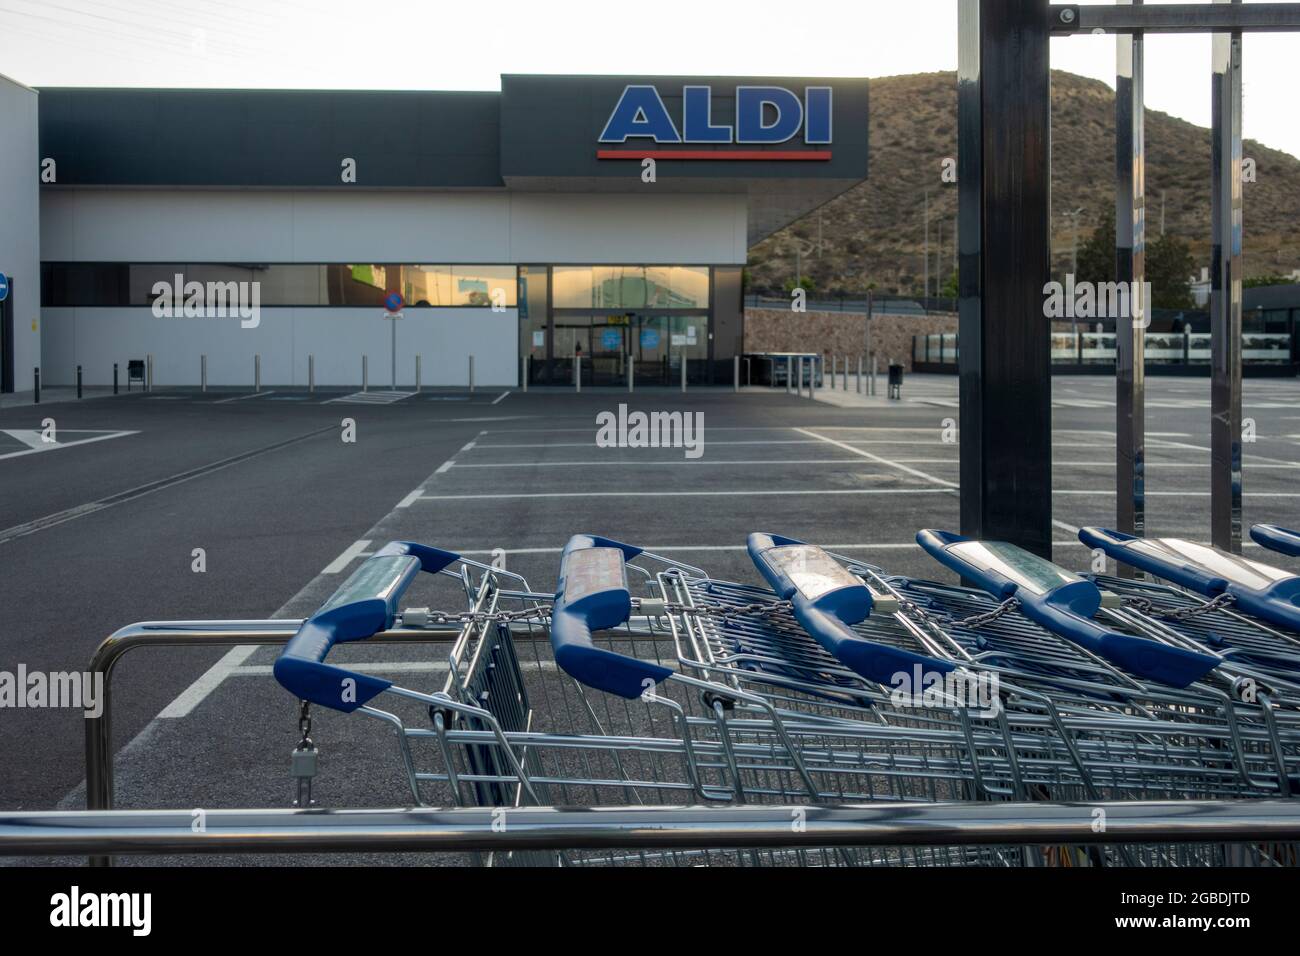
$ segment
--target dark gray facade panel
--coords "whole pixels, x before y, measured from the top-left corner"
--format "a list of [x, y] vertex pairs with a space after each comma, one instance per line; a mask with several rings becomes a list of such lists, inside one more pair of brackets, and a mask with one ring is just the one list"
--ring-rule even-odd
[[343, 158], [357, 160], [357, 188], [501, 188], [499, 146], [499, 94], [490, 92], [159, 90], [45, 88], [40, 91], [39, 131], [40, 155], [56, 159], [59, 186], [326, 187], [351, 188], [340, 179]]
[[754, 161], [676, 160], [660, 162], [657, 179], [661, 184], [673, 177], [740, 180], [791, 179], [838, 179], [858, 181], [867, 177], [868, 143], [868, 85], [865, 79], [832, 79], [776, 77], [651, 77], [503, 75], [502, 79], [501, 140], [503, 178], [639, 178], [640, 168], [636, 161], [597, 159], [597, 148], [712, 149], [744, 148], [742, 144], [709, 147], [696, 144], [657, 144], [646, 138], [629, 139], [625, 144], [601, 144], [598, 140], [626, 85], [654, 85], [670, 115], [681, 128], [683, 88], [690, 85], [711, 87], [711, 119], [715, 125], [734, 124], [736, 86], [782, 86], [799, 95], [809, 86], [826, 86], [832, 89], [832, 144], [806, 147], [800, 135], [785, 144], [751, 147], [764, 150], [829, 149], [833, 158], [823, 161]]

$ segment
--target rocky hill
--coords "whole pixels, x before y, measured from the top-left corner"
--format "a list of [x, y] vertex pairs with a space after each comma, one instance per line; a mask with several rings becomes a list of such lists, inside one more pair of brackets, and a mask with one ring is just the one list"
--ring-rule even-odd
[[[950, 72], [889, 77], [871, 80], [869, 180], [755, 246], [750, 253], [749, 288], [776, 291], [794, 277], [797, 257], [819, 293], [856, 292], [872, 283], [883, 292], [919, 293], [923, 272], [925, 190], [929, 190], [932, 291], [937, 273], [945, 280], [953, 269], [957, 186], [941, 182], [942, 159], [956, 156], [956, 75]], [[1063, 272], [1069, 265], [1073, 225], [1064, 214], [1079, 209], [1079, 241], [1081, 245], [1114, 201], [1114, 92], [1102, 82], [1054, 70], [1052, 114], [1052, 229], [1055, 266]], [[1209, 207], [1210, 131], [1151, 109], [1147, 109], [1147, 224], [1152, 238], [1163, 228], [1188, 242], [1198, 267], [1209, 265]], [[1246, 276], [1286, 273], [1300, 267], [1300, 159], [1247, 139], [1243, 154], [1255, 161], [1257, 182], [1244, 184], [1244, 255]]]

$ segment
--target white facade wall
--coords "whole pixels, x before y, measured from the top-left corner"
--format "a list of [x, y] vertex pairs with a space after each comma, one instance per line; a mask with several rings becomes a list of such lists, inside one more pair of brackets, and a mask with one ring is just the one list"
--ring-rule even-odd
[[39, 218], [38, 93], [0, 75], [0, 272], [13, 280], [14, 350], [15, 390], [21, 392], [33, 389], [34, 368], [41, 363], [39, 238], [40, 226]]
[[[746, 197], [742, 195], [668, 195], [483, 192], [368, 192], [192, 190], [74, 190], [47, 190], [40, 196], [40, 257], [48, 261], [151, 262], [597, 264], [743, 264], [746, 256]], [[380, 309], [263, 307], [258, 328], [242, 328], [238, 319], [167, 319], [154, 317], [148, 308], [47, 308], [43, 311], [46, 382], [69, 382], [81, 363], [86, 384], [110, 383], [115, 360], [125, 382], [125, 362], [153, 354], [155, 386], [197, 384], [200, 354], [207, 354], [209, 385], [244, 385], [252, 382], [253, 354], [260, 354], [263, 385], [305, 385], [308, 354], [315, 354], [316, 384], [358, 384], [361, 354], [369, 355], [370, 385], [387, 385], [390, 374], [390, 328]], [[468, 355], [475, 355], [476, 385], [517, 385], [518, 330], [516, 310], [409, 308], [398, 322], [398, 385], [412, 381], [415, 354], [421, 354], [425, 385], [465, 385]]]

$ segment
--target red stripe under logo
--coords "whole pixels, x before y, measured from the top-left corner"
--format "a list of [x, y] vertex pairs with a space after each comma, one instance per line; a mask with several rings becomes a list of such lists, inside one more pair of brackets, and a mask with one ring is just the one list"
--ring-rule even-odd
[[697, 160], [743, 161], [829, 161], [832, 157], [831, 150], [683, 150], [661, 149], [639, 150], [611, 149], [598, 149], [596, 155], [598, 159], [612, 159], [637, 160], [649, 158], [657, 160], [664, 159]]

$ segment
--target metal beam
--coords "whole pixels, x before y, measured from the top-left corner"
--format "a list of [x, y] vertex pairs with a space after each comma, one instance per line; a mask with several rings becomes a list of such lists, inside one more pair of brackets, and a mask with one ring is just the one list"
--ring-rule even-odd
[[[1211, 538], [1214, 545], [1240, 554], [1242, 525], [1242, 396], [1241, 392], [1242, 248], [1242, 113], [1241, 32], [1214, 34], [1212, 52], [1212, 107], [1211, 298]], [[1216, 0], [1216, 7], [1241, 7], [1240, 0]]]
[[[1300, 840], [1300, 804], [1293, 800], [1180, 800], [1076, 803], [992, 802], [779, 806], [605, 807], [581, 809], [497, 807], [309, 810], [273, 809], [211, 809], [204, 812], [204, 826], [195, 828], [193, 810], [0, 812], [0, 856], [56, 856], [98, 854], [205, 854], [434, 851], [438, 852], [591, 849], [889, 846], [1166, 844], [1196, 842], [1280, 843]], [[1095, 827], [1098, 809], [1104, 811], [1105, 828]]]
[[1217, 0], [1214, 4], [1186, 3], [1150, 6], [1100, 6], [1054, 5], [1049, 8], [1048, 21], [1052, 32], [1058, 34], [1091, 33], [1099, 31], [1107, 33], [1250, 32], [1283, 32], [1300, 31], [1300, 3], [1263, 3], [1246, 6], [1235, 4], [1229, 6]]
[[[1140, 312], [1135, 296], [1130, 296], [1130, 316], [1116, 316], [1116, 405], [1117, 467], [1116, 474], [1117, 530], [1142, 537], [1145, 532], [1145, 330], [1149, 322], [1151, 303], [1145, 299], [1145, 160], [1144, 117], [1144, 42], [1141, 33], [1117, 36], [1116, 131], [1116, 279], [1121, 283], [1132, 283], [1130, 288], [1143, 294]], [[1120, 562], [1119, 574], [1132, 577], [1137, 571]], [[1139, 6], [1143, 0], [1129, 0]]]
[[969, 536], [1010, 541], [1047, 558], [1051, 555], [1051, 422], [1050, 339], [1044, 305], [1044, 288], [1050, 277], [1049, 230], [1050, 88], [1046, 0], [960, 0], [958, 103], [959, 171], [959, 321], [961, 530]]

